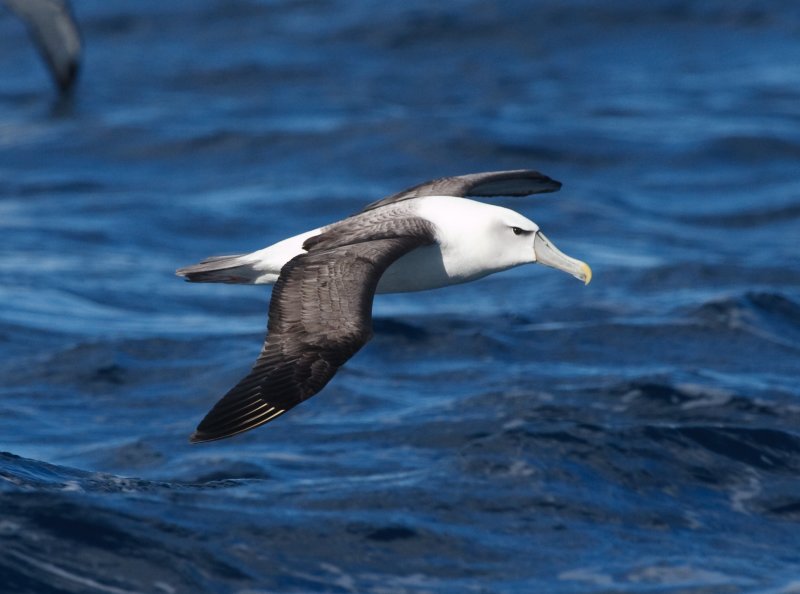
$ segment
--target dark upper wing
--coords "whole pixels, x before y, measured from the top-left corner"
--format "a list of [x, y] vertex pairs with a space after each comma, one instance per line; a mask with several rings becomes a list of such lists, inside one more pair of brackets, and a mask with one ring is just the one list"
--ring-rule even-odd
[[81, 44], [79, 31], [66, 0], [5, 0], [6, 4], [25, 22], [61, 91], [65, 91], [70, 88], [77, 74], [80, 60]]
[[224, 396], [205, 417], [191, 437], [191, 442], [203, 442], [229, 437], [267, 423], [321, 390], [341, 366], [372, 337], [372, 302], [379, 279], [389, 265], [404, 254], [433, 240], [427, 224], [410, 218], [412, 225], [401, 225], [407, 234], [339, 246], [335, 235], [317, 244], [319, 248], [294, 258], [285, 265], [273, 290], [270, 306], [267, 339], [251, 372]]
[[362, 212], [371, 210], [385, 205], [423, 196], [441, 195], [466, 197], [471, 196], [485, 197], [490, 196], [523, 196], [538, 193], [553, 192], [560, 189], [561, 183], [533, 170], [510, 170], [508, 171], [487, 172], [440, 178], [420, 184], [372, 203], [365, 207]]

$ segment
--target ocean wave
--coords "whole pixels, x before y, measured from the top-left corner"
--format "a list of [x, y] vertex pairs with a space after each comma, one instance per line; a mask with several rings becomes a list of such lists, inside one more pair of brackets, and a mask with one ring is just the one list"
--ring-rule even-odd
[[800, 217], [800, 204], [791, 204], [786, 206], [774, 207], [768, 206], [750, 210], [744, 210], [740, 209], [736, 212], [730, 213], [718, 213], [710, 215], [681, 216], [681, 220], [694, 225], [730, 228], [742, 228], [751, 229], [758, 226], [781, 224], [788, 224]]
[[[253, 477], [251, 472], [240, 473], [233, 469], [228, 469], [225, 479], [220, 479], [220, 474], [210, 473], [196, 481], [184, 482], [155, 481], [137, 478], [122, 477], [106, 473], [86, 471], [21, 457], [8, 452], [0, 452], [0, 493], [27, 492], [100, 493], [154, 493], [163, 491], [190, 490], [229, 488], [240, 486], [247, 481], [264, 476]], [[238, 479], [229, 477], [240, 474], [252, 476], [243, 476]]]
[[724, 298], [708, 302], [695, 310], [692, 315], [695, 319], [713, 327], [743, 329], [760, 336], [800, 349], [800, 305], [786, 296], [778, 293], [748, 292], [741, 296]]

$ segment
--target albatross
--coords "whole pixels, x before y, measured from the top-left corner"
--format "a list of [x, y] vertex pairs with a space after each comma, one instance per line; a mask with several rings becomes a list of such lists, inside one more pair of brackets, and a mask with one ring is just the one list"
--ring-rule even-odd
[[589, 284], [592, 274], [587, 264], [561, 253], [533, 221], [510, 209], [469, 199], [466, 197], [520, 196], [557, 191], [562, 184], [534, 170], [511, 170], [446, 177], [423, 183], [368, 205], [359, 213], [334, 223], [302, 233], [250, 254], [213, 257], [175, 272], [188, 281], [245, 284], [274, 284], [268, 315], [267, 337], [252, 370], [217, 402], [190, 437], [191, 442], [206, 442], [227, 438], [268, 423], [322, 390], [344, 363], [357, 353], [372, 337], [372, 307], [374, 294], [419, 291], [467, 282], [523, 264], [537, 263], [563, 271]]

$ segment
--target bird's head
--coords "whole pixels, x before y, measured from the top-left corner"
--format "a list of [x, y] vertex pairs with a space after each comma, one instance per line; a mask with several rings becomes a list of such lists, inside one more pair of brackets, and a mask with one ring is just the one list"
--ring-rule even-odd
[[462, 282], [475, 279], [496, 272], [524, 264], [537, 263], [564, 271], [588, 284], [592, 275], [591, 268], [583, 262], [565, 255], [552, 244], [536, 223], [510, 209], [458, 197], [439, 196], [422, 198], [417, 209], [419, 213], [434, 224], [438, 230], [437, 240], [442, 249], [445, 267], [449, 276]]
[[496, 251], [495, 258], [509, 267], [530, 263], [537, 263], [563, 271], [577, 278], [587, 284], [591, 281], [592, 271], [586, 263], [568, 256], [555, 247], [543, 233], [537, 224], [516, 212], [507, 209], [496, 207], [495, 216], [486, 219], [485, 224], [492, 243]]

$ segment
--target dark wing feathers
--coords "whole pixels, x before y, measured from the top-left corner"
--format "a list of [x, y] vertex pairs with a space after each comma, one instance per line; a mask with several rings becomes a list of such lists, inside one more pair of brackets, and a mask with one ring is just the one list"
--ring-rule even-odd
[[556, 191], [560, 189], [561, 183], [533, 170], [511, 170], [505, 171], [487, 172], [440, 178], [417, 185], [370, 204], [364, 208], [362, 212], [376, 209], [385, 205], [423, 196], [443, 195], [464, 197], [471, 196], [487, 197], [492, 196], [519, 196]]
[[385, 209], [380, 211], [361, 213], [330, 226], [320, 234], [309, 238], [303, 243], [303, 248], [307, 250], [315, 250], [326, 249], [382, 239], [391, 239], [405, 237], [425, 238], [432, 241], [433, 231], [431, 224], [425, 219], [414, 217], [405, 217], [396, 209]]
[[[372, 302], [380, 276], [392, 262], [415, 248], [433, 241], [429, 222], [419, 219], [396, 220], [397, 229], [405, 229], [405, 235], [368, 240], [352, 228], [348, 231], [334, 227], [308, 248], [310, 252], [295, 257], [284, 266], [273, 290], [270, 306], [267, 339], [251, 372], [227, 393], [204, 418], [191, 438], [191, 442], [205, 442], [232, 436], [267, 423], [321, 390], [341, 366], [372, 337]], [[363, 239], [355, 243], [347, 243], [348, 239]]]

